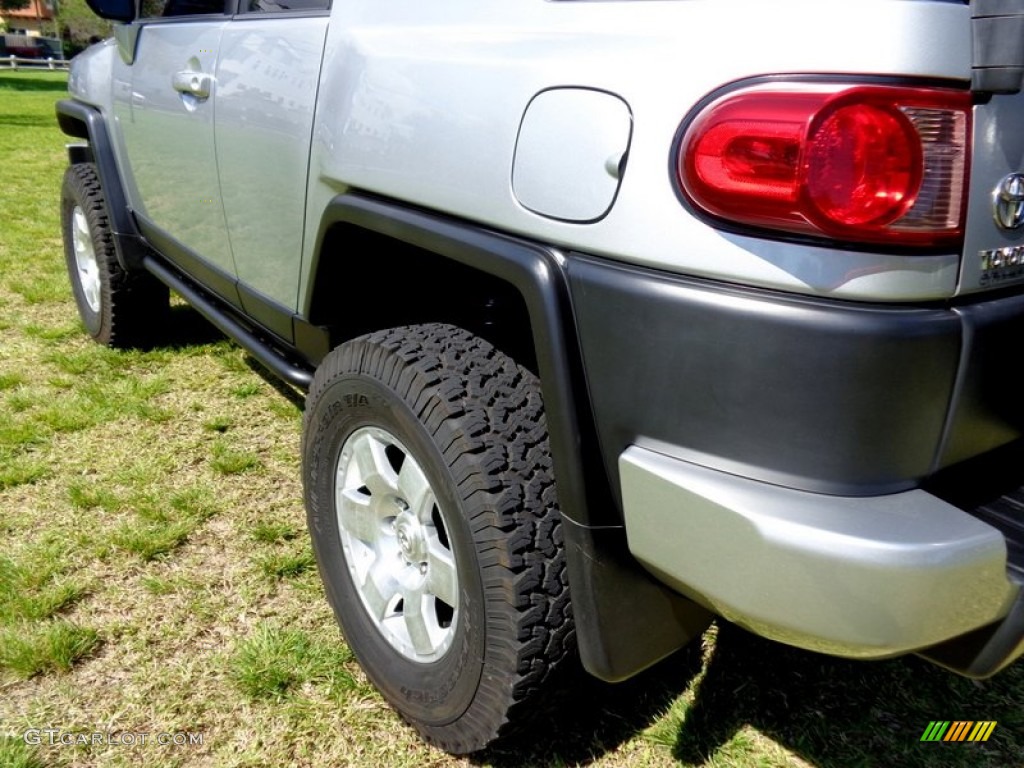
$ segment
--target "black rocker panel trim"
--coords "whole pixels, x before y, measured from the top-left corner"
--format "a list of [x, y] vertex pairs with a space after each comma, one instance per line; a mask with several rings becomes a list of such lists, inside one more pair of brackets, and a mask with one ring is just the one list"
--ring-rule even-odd
[[239, 280], [236, 285], [243, 309], [245, 314], [280, 338], [292, 343], [294, 339], [294, 332], [292, 320], [292, 314], [289, 310], [263, 294], [252, 289]]
[[251, 288], [239, 279], [236, 285], [241, 300], [245, 315], [292, 347], [311, 365], [315, 367], [331, 351], [329, 331], [322, 327], [311, 324], [287, 307]]
[[629, 554], [620, 512], [609, 490], [608, 479], [596, 452], [596, 440], [564, 272], [557, 251], [424, 211], [353, 193], [338, 196], [327, 209], [318, 234], [316, 253], [320, 251], [329, 230], [338, 223], [362, 227], [454, 260], [508, 282], [520, 292], [529, 312], [559, 496], [578, 645], [584, 666], [592, 674], [607, 681], [621, 680], [637, 673], [685, 644], [703, 629], [710, 617], [703, 609], [652, 579]]
[[243, 310], [242, 300], [239, 294], [237, 278], [209, 262], [165, 232], [141, 214], [136, 213], [135, 217], [140, 231], [147, 242], [162, 256], [187, 275], [203, 286], [206, 292], [212, 292], [220, 299], [227, 302], [237, 311]]

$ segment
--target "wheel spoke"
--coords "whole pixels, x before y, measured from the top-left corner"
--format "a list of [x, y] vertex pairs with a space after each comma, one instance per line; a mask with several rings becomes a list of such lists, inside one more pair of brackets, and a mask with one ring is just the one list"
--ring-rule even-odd
[[77, 233], [80, 238], [89, 238], [90, 235], [85, 215], [80, 209], [76, 209], [74, 213], [74, 223]]
[[357, 465], [362, 483], [375, 495], [382, 495], [395, 493], [397, 486], [397, 476], [389, 461], [385, 451], [385, 445], [378, 439], [368, 434], [363, 434], [358, 438], [353, 447], [353, 458]]
[[380, 528], [378, 518], [372, 498], [354, 489], [345, 489], [339, 494], [338, 503], [338, 517], [340, 525], [345, 531], [358, 540], [372, 546], [376, 543], [380, 533]]
[[380, 622], [385, 618], [391, 598], [397, 594], [398, 586], [391, 574], [383, 564], [378, 561], [370, 568], [360, 589], [365, 603], [373, 618]]
[[434, 503], [434, 495], [427, 479], [420, 466], [411, 456], [407, 456], [397, 477], [397, 488], [400, 495], [405, 501], [412, 513], [423, 523], [429, 522], [431, 518], [431, 513]]
[[439, 541], [434, 538], [430, 543], [428, 553], [426, 590], [452, 608], [458, 607], [458, 577], [452, 553], [442, 548]]
[[435, 649], [422, 609], [423, 595], [419, 590], [410, 590], [408, 594], [403, 595], [403, 616], [412, 646], [418, 655], [428, 656], [434, 653]]

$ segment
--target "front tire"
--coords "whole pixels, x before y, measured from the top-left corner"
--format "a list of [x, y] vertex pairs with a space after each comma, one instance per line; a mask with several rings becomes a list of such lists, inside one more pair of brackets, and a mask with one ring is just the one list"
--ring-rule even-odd
[[387, 699], [427, 740], [452, 753], [476, 752], [511, 731], [526, 714], [524, 705], [543, 688], [560, 662], [575, 650], [558, 509], [537, 378], [485, 342], [462, 329], [444, 325], [424, 325], [378, 332], [346, 343], [326, 357], [313, 380], [304, 420], [303, 477], [313, 546], [329, 600], [351, 648], [369, 676]]
[[117, 259], [106, 203], [95, 166], [89, 162], [68, 166], [63, 179], [61, 209], [66, 263], [78, 311], [87, 331], [97, 342], [111, 347], [122, 348], [146, 345], [155, 339], [161, 331], [169, 309], [169, 293], [167, 287], [146, 272], [126, 272]]

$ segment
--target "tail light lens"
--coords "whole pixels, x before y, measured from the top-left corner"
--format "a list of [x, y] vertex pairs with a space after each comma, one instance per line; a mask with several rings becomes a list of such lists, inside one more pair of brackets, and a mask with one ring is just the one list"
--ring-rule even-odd
[[737, 223], [847, 241], [912, 246], [953, 246], [962, 236], [967, 157], [970, 123], [970, 97], [967, 92], [947, 89], [836, 85], [781, 86], [772, 84], [733, 91], [705, 107], [688, 125], [680, 142], [677, 171], [682, 191], [695, 206], [714, 216]]

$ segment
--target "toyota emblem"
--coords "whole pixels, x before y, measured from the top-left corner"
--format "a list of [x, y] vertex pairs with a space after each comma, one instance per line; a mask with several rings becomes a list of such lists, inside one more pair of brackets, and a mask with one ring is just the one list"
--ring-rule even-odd
[[999, 227], [1006, 230], [1012, 230], [1020, 228], [1024, 223], [1024, 176], [1020, 173], [1014, 173], [1004, 177], [993, 193], [994, 219]]

